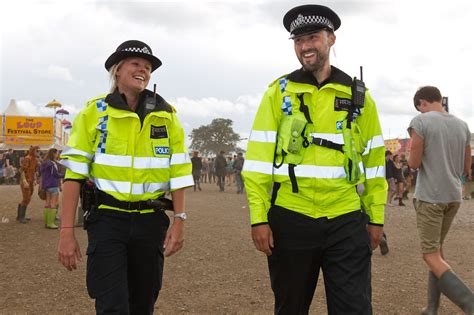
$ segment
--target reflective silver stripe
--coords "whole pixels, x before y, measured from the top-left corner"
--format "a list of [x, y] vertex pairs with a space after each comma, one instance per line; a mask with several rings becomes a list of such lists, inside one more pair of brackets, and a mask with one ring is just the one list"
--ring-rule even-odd
[[69, 169], [73, 172], [79, 174], [88, 176], [89, 174], [89, 164], [87, 163], [78, 162], [67, 159], [64, 159], [59, 161], [60, 163]]
[[96, 178], [95, 177], [94, 182], [98, 189], [105, 191], [109, 191], [127, 194], [130, 193], [131, 184], [130, 182], [116, 181], [108, 180], [106, 179]]
[[131, 167], [132, 165], [132, 157], [130, 156], [114, 155], [102, 153], [96, 153], [94, 161], [95, 164], [99, 164], [108, 166], [127, 167]]
[[[299, 177], [316, 178], [345, 178], [346, 174], [345, 170], [343, 166], [325, 166], [303, 165], [298, 165], [294, 168], [295, 172], [295, 176]], [[288, 171], [288, 164], [284, 164], [278, 168], [273, 168], [273, 163], [247, 160], [245, 160], [243, 171], [251, 171], [265, 174], [270, 175], [274, 174], [276, 175], [289, 176]], [[362, 173], [364, 173], [363, 163], [358, 163]]]
[[321, 133], [312, 133], [310, 134], [312, 138], [319, 138], [331, 141], [332, 142], [339, 144], [344, 145], [343, 133], [339, 134]]
[[380, 177], [385, 178], [385, 167], [383, 166], [376, 166], [378, 167], [367, 168], [365, 169], [366, 175], [366, 179], [371, 179]]
[[271, 175], [273, 174], [273, 163], [269, 162], [265, 162], [252, 160], [245, 160], [243, 168], [243, 171], [252, 172], [256, 172]]
[[385, 146], [383, 138], [381, 135], [377, 135], [379, 136], [375, 136], [367, 142], [367, 145], [363, 155], [367, 155], [371, 149]]
[[134, 162], [134, 168], [137, 169], [148, 169], [165, 168], [169, 168], [170, 164], [170, 159], [168, 158], [146, 157], [135, 157]]
[[177, 154], [172, 154], [171, 157], [170, 165], [184, 164], [191, 163], [190, 157], [189, 157], [188, 153], [175, 153]]
[[170, 186], [168, 181], [163, 183], [150, 183], [136, 184], [132, 184], [132, 194], [137, 195], [141, 195], [148, 192], [148, 193], [152, 193], [158, 191], [168, 191]]
[[277, 133], [276, 131], [266, 131], [252, 130], [248, 141], [261, 142], [276, 143]]
[[61, 155], [65, 156], [76, 155], [83, 156], [92, 161], [93, 155], [88, 153], [87, 152], [76, 149], [69, 147], [64, 147], [66, 148], [62, 151]]
[[[298, 165], [294, 168], [296, 177], [319, 178], [346, 178], [346, 173], [344, 167], [334, 166], [324, 166], [302, 165]], [[279, 168], [274, 170], [274, 175], [281, 175], [288, 176], [288, 164], [284, 164]]]
[[185, 176], [178, 177], [172, 178], [170, 178], [170, 189], [177, 189], [185, 187], [193, 186], [194, 184], [193, 178], [192, 175], [187, 175]]

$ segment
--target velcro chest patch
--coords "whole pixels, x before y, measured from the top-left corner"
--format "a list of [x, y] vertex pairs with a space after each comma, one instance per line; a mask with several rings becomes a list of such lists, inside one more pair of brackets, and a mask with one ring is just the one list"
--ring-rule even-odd
[[151, 125], [150, 134], [150, 139], [157, 139], [168, 138], [168, 136], [166, 126], [155, 126]]
[[349, 99], [340, 98], [336, 97], [334, 101], [334, 110], [337, 111], [349, 111], [349, 109], [352, 105], [352, 101]]

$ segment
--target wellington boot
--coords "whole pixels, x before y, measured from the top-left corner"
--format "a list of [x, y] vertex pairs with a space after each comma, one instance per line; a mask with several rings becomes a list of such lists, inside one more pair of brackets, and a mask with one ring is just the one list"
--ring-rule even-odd
[[25, 218], [26, 212], [26, 206], [22, 205], [20, 205], [19, 210], [20, 211], [19, 216], [19, 222], [24, 224], [27, 223], [27, 219]]
[[46, 229], [48, 224], [49, 208], [44, 208], [43, 215], [44, 222], [44, 226]]
[[17, 210], [17, 214], [16, 221], [19, 221], [20, 219], [21, 208], [21, 204], [18, 204]]
[[56, 209], [52, 208], [48, 208], [47, 210], [46, 208], [47, 214], [47, 228], [50, 229], [57, 229], [58, 227], [54, 222], [55, 219]]
[[441, 277], [438, 281], [439, 287], [442, 293], [447, 297], [467, 314], [472, 315], [474, 314], [474, 295], [470, 288], [453, 272], [453, 271], [449, 270], [444, 272]]
[[429, 274], [428, 278], [427, 295], [427, 305], [422, 311], [422, 315], [437, 315], [439, 306], [441, 292], [438, 286], [438, 280], [434, 274], [430, 271]]

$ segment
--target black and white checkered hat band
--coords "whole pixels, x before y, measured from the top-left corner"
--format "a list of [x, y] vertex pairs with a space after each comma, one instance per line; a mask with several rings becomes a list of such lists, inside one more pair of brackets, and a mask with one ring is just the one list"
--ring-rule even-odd
[[133, 52], [142, 53], [152, 55], [151, 51], [146, 47], [146, 46], [142, 48], [134, 47], [128, 47], [122, 50], [122, 51]]
[[307, 26], [314, 25], [323, 25], [328, 27], [332, 30], [334, 30], [334, 28], [333, 24], [330, 20], [325, 17], [321, 16], [303, 16], [301, 13], [290, 25], [290, 33], [293, 33], [294, 30]]

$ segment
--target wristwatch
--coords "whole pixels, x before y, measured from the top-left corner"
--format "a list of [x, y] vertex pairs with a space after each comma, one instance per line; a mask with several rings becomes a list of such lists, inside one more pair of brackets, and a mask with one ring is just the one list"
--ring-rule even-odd
[[178, 218], [182, 221], [185, 221], [187, 218], [187, 214], [184, 212], [180, 212], [182, 213], [178, 213], [174, 214], [174, 218]]

